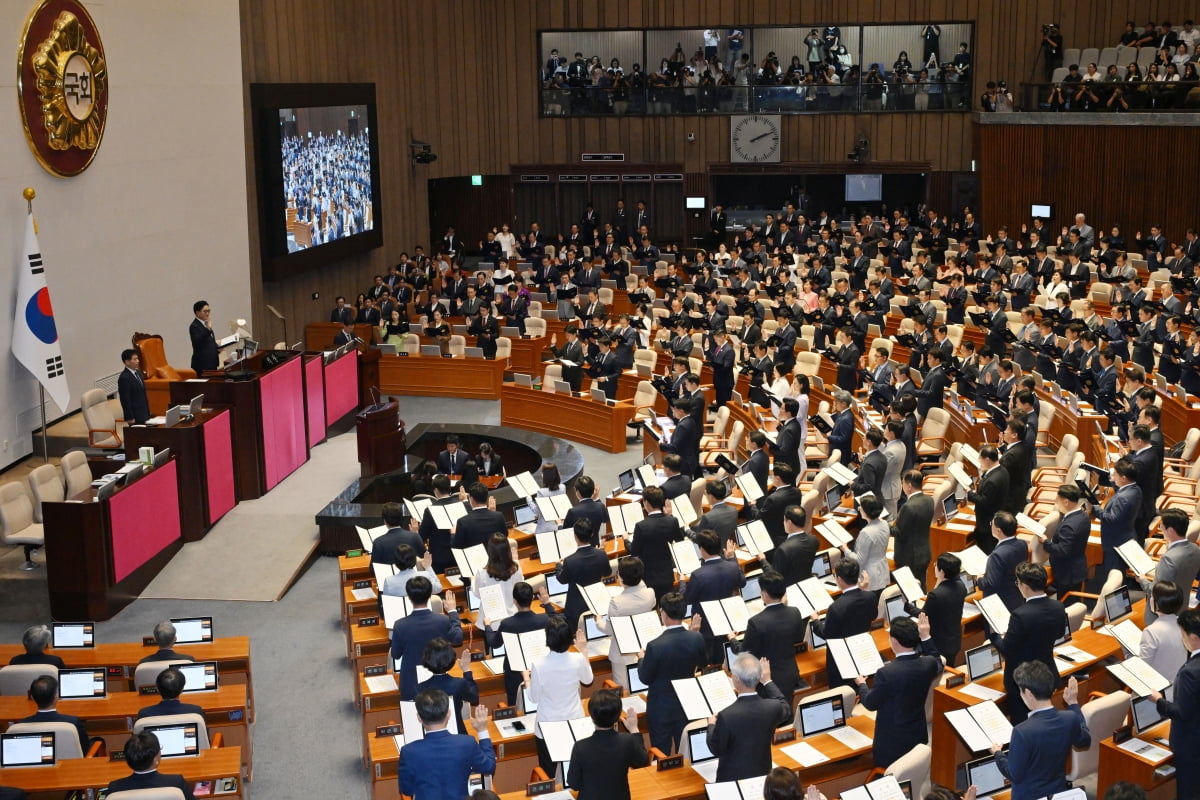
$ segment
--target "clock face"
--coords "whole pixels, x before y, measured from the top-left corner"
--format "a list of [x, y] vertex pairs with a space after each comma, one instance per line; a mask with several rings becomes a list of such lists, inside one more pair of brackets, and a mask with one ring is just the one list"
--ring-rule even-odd
[[731, 117], [731, 162], [742, 163], [778, 162], [780, 158], [780, 117], [776, 115], [749, 115]]

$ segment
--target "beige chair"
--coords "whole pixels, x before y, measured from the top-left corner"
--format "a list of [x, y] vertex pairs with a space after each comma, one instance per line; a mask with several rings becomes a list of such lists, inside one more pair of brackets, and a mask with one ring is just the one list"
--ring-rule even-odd
[[806, 518], [805, 530], [810, 534], [812, 531], [814, 517], [820, 513], [824, 503], [824, 497], [820, 492], [813, 490], [809, 490], [802, 495], [802, 500], [801, 505], [805, 512]]
[[1085, 615], [1085, 621], [1092, 623], [1102, 623], [1107, 621], [1106, 610], [1103, 599], [1105, 595], [1117, 590], [1123, 584], [1125, 576], [1123, 569], [1110, 569], [1098, 593], [1094, 594], [1086, 592], [1068, 592], [1059, 600], [1067, 606], [1067, 598], [1093, 599], [1095, 603], [1090, 614]]
[[1129, 707], [1129, 695], [1123, 691], [1115, 691], [1090, 700], [1082, 706], [1081, 711], [1092, 738], [1090, 746], [1085, 750], [1071, 750], [1066, 778], [1070, 781], [1077, 781], [1096, 772], [1098, 768], [1100, 743], [1113, 735], [1114, 731], [1124, 723]]
[[198, 727], [198, 743], [201, 750], [221, 747], [223, 743], [223, 733], [214, 733], [211, 740], [207, 728], [204, 715], [192, 713], [181, 714], [144, 717], [135, 721], [133, 730], [133, 734], [140, 734], [147, 726], [174, 725], [196, 723]]
[[643, 364], [650, 367], [652, 371], [657, 364], [657, 353], [651, 349], [638, 348], [634, 353], [634, 365]]
[[916, 454], [919, 461], [934, 459], [943, 455], [949, 447], [948, 437], [950, 417], [948, 412], [943, 409], [934, 407], [929, 409], [925, 420], [920, 430], [920, 437], [916, 445]]
[[739, 452], [745, 433], [745, 426], [743, 420], [735, 420], [730, 429], [729, 436], [722, 442], [701, 453], [701, 462], [704, 467], [716, 467], [718, 457], [722, 455], [735, 462], [740, 460]]
[[178, 787], [162, 787], [119, 791], [107, 795], [108, 800], [185, 800], [185, 794]]
[[456, 334], [450, 336], [448, 347], [448, 351], [451, 356], [458, 357], [462, 357], [465, 353], [465, 336]]
[[44, 544], [43, 525], [34, 521], [33, 505], [24, 485], [17, 481], [0, 485], [0, 541], [5, 545], [23, 545], [26, 560], [21, 569], [29, 572], [39, 567], [31, 559], [32, 552]]
[[33, 514], [34, 522], [43, 523], [42, 508], [42, 502], [61, 502], [65, 499], [63, 482], [58, 469], [49, 464], [43, 464], [32, 471], [28, 476], [28, 482], [33, 501]]
[[607, 308], [611, 308], [613, 304], [614, 294], [614, 290], [606, 287], [602, 287], [598, 289], [597, 297], [599, 301]]
[[819, 354], [812, 352], [800, 352], [796, 354], [796, 362], [794, 368], [795, 374], [802, 374], [810, 377], [818, 375], [821, 358]]
[[944, 504], [946, 499], [954, 494], [957, 484], [955, 480], [949, 478], [942, 481], [933, 492], [934, 508], [934, 522], [940, 522], [945, 521], [945, 515]]
[[1164, 464], [1173, 468], [1178, 472], [1182, 473], [1192, 466], [1196, 459], [1197, 451], [1200, 446], [1200, 428], [1190, 428], [1187, 432], [1184, 441], [1184, 446], [1179, 459], [1169, 458], [1164, 460]]
[[0, 696], [21, 697], [27, 697], [31, 685], [34, 680], [44, 675], [58, 678], [58, 668], [52, 665], [24, 664], [20, 665], [8, 665], [0, 668]]
[[115, 418], [107, 396], [102, 389], [90, 389], [81, 396], [81, 410], [88, 429], [89, 445], [96, 448], [115, 449], [122, 447], [121, 429], [126, 420]]
[[1069, 628], [1073, 633], [1079, 630], [1082, 626], [1086, 616], [1086, 606], [1082, 603], [1073, 603], [1065, 608], [1067, 615]]
[[725, 433], [729, 423], [730, 411], [727, 405], [719, 408], [710, 427], [710, 431], [706, 433], [701, 437], [700, 446], [702, 450], [721, 445], [725, 440]]
[[546, 321], [540, 318], [530, 317], [525, 320], [525, 329], [526, 335], [532, 338], [539, 338], [546, 335]]
[[421, 340], [419, 335], [413, 334], [409, 334], [405, 339], [404, 347], [409, 356], [420, 356]]
[[1056, 468], [1062, 468], [1068, 466], [1075, 454], [1079, 449], [1079, 441], [1077, 435], [1068, 433], [1064, 435], [1057, 451], [1050, 455], [1038, 455], [1037, 460], [1038, 469], [1034, 470], [1034, 477], [1035, 483], [1038, 475], [1042, 473], [1041, 466]]
[[138, 664], [135, 668], [135, 690], [140, 691], [144, 688], [156, 687], [156, 681], [159, 674], [171, 666], [193, 663], [186, 660], [162, 660], [160, 661], [150, 661]]
[[546, 366], [542, 381], [542, 390], [548, 392], [554, 392], [554, 381], [562, 381], [562, 366], [559, 364], [551, 364]]
[[898, 782], [911, 781], [912, 797], [924, 797], [928, 792], [930, 785], [930, 774], [932, 751], [930, 745], [921, 743], [915, 746], [908, 752], [886, 767], [885, 774], [893, 775]]
[[701, 358], [693, 356], [689, 357], [689, 371], [695, 375], [700, 376], [704, 362]]
[[639, 436], [643, 423], [654, 419], [656, 415], [654, 407], [658, 394], [650, 380], [640, 380], [633, 399], [634, 414], [627, 426], [633, 430], [635, 437]]
[[512, 346], [512, 342], [511, 338], [502, 336], [496, 338], [496, 351], [495, 358], [499, 360], [501, 359], [508, 360], [511, 356]]
[[[54, 733], [54, 751], [56, 760], [67, 759], [79, 759], [85, 757], [79, 738], [78, 730], [73, 723], [65, 722], [16, 722], [7, 727], [6, 734]], [[92, 748], [98, 751], [102, 744], [96, 743]]]
[[702, 505], [704, 497], [705, 488], [707, 481], [704, 477], [693, 479], [689, 491], [689, 499], [694, 509], [698, 515], [702, 513]]
[[59, 465], [62, 471], [66, 498], [78, 498], [84, 493], [89, 491], [92, 480], [91, 470], [87, 462], [86, 454], [81, 450], [72, 450], [64, 454]]

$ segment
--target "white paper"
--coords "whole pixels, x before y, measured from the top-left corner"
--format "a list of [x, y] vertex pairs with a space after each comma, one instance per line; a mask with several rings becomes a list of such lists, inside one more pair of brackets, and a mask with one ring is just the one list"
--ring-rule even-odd
[[[976, 544], [971, 546], [961, 551], [955, 553], [960, 559], [963, 570], [968, 574], [974, 576], [982, 576], [986, 571], [986, 564], [987, 556]], [[974, 527], [966, 526], [966, 530], [973, 531]]]
[[738, 527], [747, 551], [752, 555], [762, 555], [774, 549], [774, 543], [762, 520], [757, 519]]
[[950, 474], [963, 489], [970, 490], [972, 484], [972, 480], [959, 463], [952, 463], [947, 466], [947, 473]]
[[763, 496], [763, 491], [754, 476], [750, 474], [742, 474], [735, 477], [735, 484], [741, 491], [742, 495], [746, 502], [751, 503], [755, 502]]
[[804, 767], [808, 767], [824, 762], [829, 761], [829, 757], [825, 755], [807, 742], [801, 741], [782, 747], [780, 751]]
[[749, 614], [744, 600], [740, 597], [730, 597], [715, 601], [702, 601], [700, 605], [714, 635], [718, 637], [725, 637], [730, 633], [743, 633], [748, 626]]
[[921, 598], [924, 594], [917, 579], [913, 574], [911, 568], [907, 566], [904, 566], [891, 572], [899, 588], [901, 593], [907, 602], [914, 603]]
[[827, 732], [829, 736], [837, 740], [851, 750], [860, 750], [870, 748], [873, 743], [872, 739], [854, 728], [847, 725], [833, 729]]
[[537, 483], [530, 472], [526, 471], [513, 476], [508, 476], [507, 481], [509, 485], [519, 497], [532, 497], [538, 494], [539, 488]]
[[992, 700], [965, 708], [946, 712], [945, 717], [951, 723], [966, 745], [974, 752], [984, 752], [990, 750], [992, 744], [1008, 744], [1011, 738], [1012, 725]]
[[397, 620], [407, 617], [412, 611], [413, 605], [407, 596], [382, 595], [381, 602], [385, 625], [391, 630]]
[[581, 739], [590, 737], [594, 730], [594, 725], [590, 719], [586, 717], [568, 721], [543, 721], [539, 723], [543, 738], [552, 759], [558, 762], [569, 761], [575, 742]]
[[1147, 576], [1156, 570], [1157, 562], [1150, 557], [1134, 538], [1123, 543], [1116, 548], [1116, 552], [1135, 573], [1140, 576]]
[[803, 616], [807, 617], [825, 610], [832, 605], [833, 600], [825, 584], [814, 576], [787, 587], [786, 592], [787, 604], [799, 610]]
[[685, 527], [690, 527], [698, 521], [698, 516], [695, 509], [687, 495], [680, 495], [670, 500], [674, 517]]
[[374, 562], [370, 565], [375, 579], [375, 583], [377, 587], [382, 588], [387, 578], [396, 574], [397, 568], [393, 565]]
[[423, 499], [415, 500], [404, 499], [405, 506], [411, 518], [419, 521], [423, 519], [424, 511], [433, 505], [433, 501], [424, 497]]
[[958, 687], [958, 691], [964, 694], [984, 700], [989, 700], [994, 701], [1003, 697], [1005, 693], [990, 688], [978, 683], [968, 683]]
[[552, 564], [563, 560], [578, 549], [578, 544], [575, 538], [573, 529], [559, 529], [559, 530], [536, 533], [535, 538], [540, 561], [544, 564]]
[[360, 588], [352, 589], [352, 595], [355, 600], [365, 600], [374, 599], [376, 595], [375, 591], [369, 587]]
[[405, 742], [410, 743], [424, 739], [424, 729], [417, 712], [414, 701], [400, 701], [399, 710]]
[[486, 619], [491, 624], [495, 624], [509, 616], [508, 609], [504, 596], [504, 584], [491, 584], [480, 588], [477, 592], [480, 600], [480, 607], [478, 612], [482, 619]]
[[545, 639], [545, 631], [537, 630], [518, 634], [509, 632], [503, 632], [502, 637], [509, 662], [510, 669], [517, 672], [523, 672], [531, 669], [532, 663], [549, 652]]
[[1040, 537], [1044, 537], [1046, 532], [1046, 526], [1028, 516], [1023, 513], [1017, 513], [1015, 516], [1016, 522], [1021, 526]]
[[848, 531], [836, 520], [830, 519], [825, 522], [816, 526], [816, 530], [823, 535], [829, 545], [836, 547], [840, 547], [851, 543], [852, 538]]
[[599, 618], [604, 616], [611, 601], [612, 595], [609, 591], [607, 586], [601, 582], [579, 587], [583, 597], [594, 617]]
[[447, 515], [451, 522], [452, 526], [456, 524], [458, 520], [467, 515], [468, 510], [465, 504], [460, 502], [454, 502], [442, 507], [446, 509]]
[[608, 623], [609, 631], [616, 640], [621, 653], [626, 655], [635, 654], [645, 649], [647, 644], [662, 633], [663, 628], [657, 612], [650, 611], [630, 616], [614, 616], [609, 618]]
[[1139, 738], [1132, 738], [1116, 746], [1155, 764], [1162, 762], [1172, 755], [1170, 751]]
[[1099, 631], [1113, 636], [1130, 655], [1137, 655], [1140, 651], [1140, 643], [1142, 631], [1132, 619], [1128, 618], [1115, 625], [1104, 625]]
[[[495, 721], [495, 725], [499, 732], [501, 737], [505, 739], [523, 736], [530, 736], [534, 733], [536, 722], [536, 712], [508, 719]], [[519, 721], [524, 726], [524, 730], [520, 731], [515, 728], [513, 724]]]
[[549, 496], [540, 496], [536, 497], [536, 503], [543, 520], [563, 520], [571, 508], [571, 503], [569, 498], [564, 494]]
[[447, 510], [449, 506], [432, 504], [427, 509], [435, 526], [439, 530], [449, 531], [454, 526]]
[[398, 683], [395, 675], [391, 673], [370, 676], [365, 678], [366, 687], [369, 693], [375, 694], [394, 691], [398, 691]]
[[465, 549], [452, 548], [451, 551], [462, 576], [472, 577], [480, 570], [486, 568], [488, 559], [485, 547], [481, 544], [477, 544]]
[[977, 604], [979, 609], [990, 627], [994, 631], [1002, 636], [1006, 634], [1011, 615], [999, 594], [994, 594], [981, 597]]
[[684, 578], [689, 576], [701, 566], [696, 546], [689, 540], [685, 539], [681, 541], [670, 543], [671, 552], [677, 570]]
[[1106, 666], [1108, 670], [1131, 689], [1135, 695], [1141, 697], [1146, 696], [1156, 691], [1162, 692], [1171, 682], [1138, 656], [1131, 656], [1122, 662]]

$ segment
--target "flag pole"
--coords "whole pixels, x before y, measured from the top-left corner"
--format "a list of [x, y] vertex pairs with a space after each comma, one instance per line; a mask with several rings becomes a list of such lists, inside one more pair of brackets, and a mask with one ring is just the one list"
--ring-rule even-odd
[[[48, 433], [45, 409], [45, 391], [44, 386], [39, 380], [39, 407], [41, 418], [41, 424], [43, 444], [43, 462], [48, 464]], [[22, 194], [27, 203], [27, 211], [32, 216], [32, 201], [36, 196], [36, 191], [31, 187], [25, 187]], [[35, 232], [36, 230], [36, 220], [35, 222]]]

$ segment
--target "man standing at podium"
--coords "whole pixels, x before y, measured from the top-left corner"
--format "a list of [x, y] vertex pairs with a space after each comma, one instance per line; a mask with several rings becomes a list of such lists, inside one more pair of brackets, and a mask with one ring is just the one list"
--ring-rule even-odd
[[190, 368], [199, 374], [205, 371], [217, 370], [219, 366], [219, 355], [215, 337], [210, 324], [211, 310], [209, 303], [204, 300], [198, 300], [193, 304], [194, 318], [189, 327], [189, 333], [193, 351]]
[[129, 348], [122, 351], [122, 360], [125, 366], [118, 379], [118, 392], [122, 408], [123, 417], [129, 424], [143, 424], [151, 417], [146, 392], [140, 369], [140, 356], [136, 350]]

